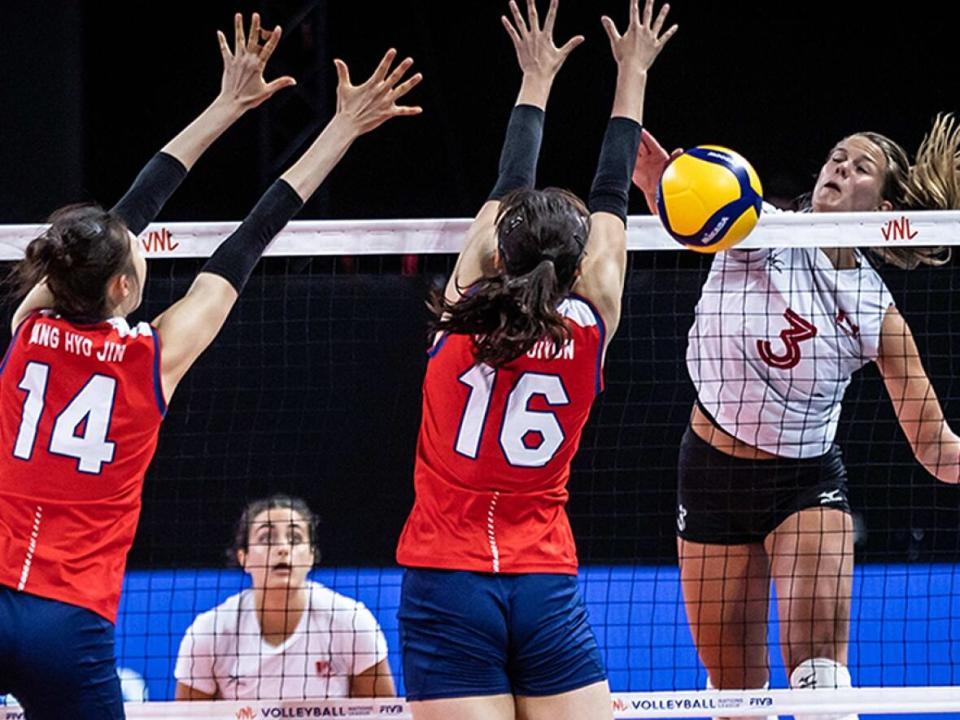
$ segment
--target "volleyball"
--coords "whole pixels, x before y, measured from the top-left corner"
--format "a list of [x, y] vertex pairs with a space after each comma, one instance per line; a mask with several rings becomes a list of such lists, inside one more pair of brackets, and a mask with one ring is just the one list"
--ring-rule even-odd
[[737, 153], [725, 147], [705, 145], [692, 148], [673, 158], [666, 167], [657, 186], [657, 210], [664, 227], [671, 236], [689, 249], [703, 253], [713, 253], [728, 249], [745, 238], [756, 225], [762, 207], [762, 187], [757, 173], [747, 160]]

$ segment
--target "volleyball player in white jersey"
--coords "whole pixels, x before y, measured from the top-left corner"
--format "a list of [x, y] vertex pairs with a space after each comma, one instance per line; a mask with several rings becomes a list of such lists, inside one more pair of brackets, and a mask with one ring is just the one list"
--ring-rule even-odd
[[[767, 613], [771, 578], [777, 590], [783, 656], [792, 687], [849, 687], [852, 681], [846, 664], [853, 563], [853, 531], [846, 494], [846, 470], [834, 441], [843, 395], [855, 370], [876, 361], [902, 428], [918, 461], [941, 482], [958, 483], [960, 440], [947, 424], [909, 329], [884, 284], [864, 253], [852, 248], [793, 248], [718, 253], [703, 289], [689, 337], [686, 364], [699, 396], [680, 450], [677, 527], [682, 586], [692, 634], [713, 686], [720, 688], [761, 688], [768, 682]], [[858, 133], [843, 139], [832, 148], [809, 198], [810, 212], [960, 208], [960, 182], [955, 164], [960, 132], [950, 115], [939, 118], [921, 146], [913, 167], [901, 146], [877, 133]], [[651, 136], [644, 134], [633, 179], [649, 198], [668, 156]], [[875, 257], [903, 268], [942, 264], [948, 256], [939, 248], [884, 248]]]
[[373, 614], [361, 603], [306, 578], [309, 571], [319, 559], [315, 515], [301, 498], [276, 495], [249, 503], [237, 524], [231, 555], [251, 577], [253, 586], [195, 618], [182, 640], [176, 665], [177, 699], [290, 699], [395, 696], [395, 689], [387, 658], [387, 642]]

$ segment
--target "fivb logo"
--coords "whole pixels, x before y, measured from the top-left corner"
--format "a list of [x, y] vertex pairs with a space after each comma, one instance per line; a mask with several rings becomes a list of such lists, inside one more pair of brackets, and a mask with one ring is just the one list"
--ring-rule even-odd
[[173, 239], [173, 236], [167, 228], [160, 228], [162, 229], [148, 231], [140, 237], [141, 248], [148, 253], [154, 253], [173, 252], [180, 246], [180, 242]]
[[235, 714], [236, 720], [253, 720], [255, 717], [255, 712], [253, 708], [247, 706], [239, 709]]
[[629, 708], [628, 704], [624, 700], [620, 698], [614, 698], [612, 704], [614, 712], [626, 712]]

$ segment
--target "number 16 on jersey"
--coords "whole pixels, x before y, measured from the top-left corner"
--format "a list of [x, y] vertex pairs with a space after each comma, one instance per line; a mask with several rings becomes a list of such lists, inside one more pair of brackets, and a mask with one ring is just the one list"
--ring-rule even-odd
[[556, 407], [568, 405], [570, 401], [561, 378], [557, 375], [534, 372], [525, 372], [518, 376], [508, 392], [504, 411], [501, 418], [489, 418], [491, 403], [500, 372], [486, 365], [475, 365], [457, 379], [471, 389], [462, 414], [454, 448], [457, 453], [471, 459], [477, 458], [483, 434], [489, 423], [499, 421], [499, 445], [508, 463], [513, 466], [534, 468], [543, 467], [554, 457], [566, 438], [555, 412], [529, 409], [530, 400], [536, 396], [542, 396], [548, 406]]

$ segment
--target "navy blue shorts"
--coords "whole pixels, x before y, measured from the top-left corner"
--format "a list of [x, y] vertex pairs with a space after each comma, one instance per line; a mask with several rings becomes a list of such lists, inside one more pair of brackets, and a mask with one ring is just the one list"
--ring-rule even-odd
[[0, 586], [0, 695], [11, 692], [22, 705], [28, 720], [50, 720], [62, 718], [81, 720], [112, 720], [124, 718], [123, 704], [114, 651], [114, 624], [85, 608], [43, 598]]
[[575, 576], [552, 574], [499, 575], [447, 570], [407, 569], [404, 574], [399, 612], [406, 698], [412, 701], [504, 694], [524, 696], [545, 696], [571, 691], [606, 679], [603, 662]]

